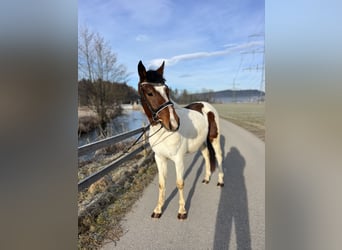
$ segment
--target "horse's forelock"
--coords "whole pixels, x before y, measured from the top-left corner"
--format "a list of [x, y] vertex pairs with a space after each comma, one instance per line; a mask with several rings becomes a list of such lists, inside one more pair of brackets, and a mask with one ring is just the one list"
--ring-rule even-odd
[[157, 71], [151, 70], [150, 70], [146, 72], [146, 77], [145, 81], [151, 83], [157, 83], [164, 84], [165, 82], [165, 80], [162, 75], [160, 75]]

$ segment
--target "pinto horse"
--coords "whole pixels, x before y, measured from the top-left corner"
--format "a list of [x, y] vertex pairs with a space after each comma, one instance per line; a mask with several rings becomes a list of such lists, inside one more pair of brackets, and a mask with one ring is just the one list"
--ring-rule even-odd
[[202, 182], [208, 184], [210, 180], [210, 177], [216, 166], [216, 160], [219, 169], [217, 186], [222, 187], [224, 186], [223, 178], [224, 174], [222, 170], [222, 153], [220, 143], [220, 138], [219, 117], [217, 112], [209, 103], [203, 102], [192, 103], [185, 107], [181, 107], [171, 100], [169, 94], [169, 89], [165, 82], [163, 75], [164, 69], [164, 63], [156, 70], [152, 70], [146, 71], [145, 67], [140, 60], [138, 67], [139, 78], [138, 89], [141, 99], [141, 104], [150, 123], [150, 133], [149, 142], [153, 151], [155, 152], [155, 160], [157, 165], [159, 178], [159, 195], [158, 202], [151, 216], [153, 218], [160, 218], [162, 214], [162, 209], [165, 199], [165, 184], [167, 173], [167, 160], [170, 159], [175, 163], [176, 173], [176, 183], [179, 193], [179, 202], [178, 219], [183, 220], [187, 218], [187, 212], [185, 208], [185, 203], [183, 191], [184, 185], [184, 154], [191, 153], [200, 150], [205, 160], [206, 169], [204, 178]]

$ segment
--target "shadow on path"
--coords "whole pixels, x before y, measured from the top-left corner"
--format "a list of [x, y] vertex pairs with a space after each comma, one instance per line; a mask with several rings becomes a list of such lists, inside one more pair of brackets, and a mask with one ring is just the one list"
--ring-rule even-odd
[[203, 159], [200, 166], [197, 171], [196, 174], [195, 178], [192, 184], [192, 186], [189, 191], [186, 201], [185, 206], [186, 209], [188, 214], [189, 214], [190, 209], [191, 205], [191, 201], [195, 191], [196, 187], [196, 186], [199, 182], [198, 180], [203, 170], [204, 163], [204, 159]]
[[[216, 221], [214, 243], [213, 249], [228, 249], [232, 238], [236, 236], [236, 245], [238, 250], [251, 250], [251, 239], [249, 222], [247, 192], [243, 173], [246, 163], [244, 158], [236, 147], [231, 147], [223, 162], [223, 167], [225, 174], [224, 180], [225, 186], [222, 188]], [[232, 233], [234, 227], [235, 235]]]

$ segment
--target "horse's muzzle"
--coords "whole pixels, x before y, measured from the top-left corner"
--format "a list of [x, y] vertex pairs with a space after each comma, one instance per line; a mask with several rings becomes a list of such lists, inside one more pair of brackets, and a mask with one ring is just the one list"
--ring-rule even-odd
[[178, 131], [180, 124], [179, 120], [177, 123], [177, 126], [173, 126], [171, 123], [170, 121], [170, 127], [169, 131], [174, 132]]

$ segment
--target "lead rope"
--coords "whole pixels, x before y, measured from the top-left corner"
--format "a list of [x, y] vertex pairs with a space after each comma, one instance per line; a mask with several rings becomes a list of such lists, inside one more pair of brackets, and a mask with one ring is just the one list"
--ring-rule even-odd
[[145, 128], [144, 129], [142, 133], [141, 133], [139, 137], [135, 140], [133, 144], [132, 144], [124, 150], [122, 155], [120, 157], [124, 154], [128, 152], [132, 147], [138, 143], [138, 142], [146, 132], [150, 125], [149, 125]]
[[[137, 138], [135, 142], [126, 149], [125, 148], [124, 153], [127, 153], [132, 147], [138, 143], [138, 142], [146, 132], [150, 126], [149, 124], [144, 130], [141, 135]], [[159, 132], [163, 127], [163, 126], [160, 122], [160, 126], [161, 125], [159, 129], [151, 135], [148, 136], [147, 139], [151, 138], [153, 136]], [[139, 143], [141, 143], [140, 141]]]
[[[146, 132], [150, 126], [149, 124], [147, 127], [145, 127], [143, 131], [137, 139], [128, 147], [124, 150], [123, 151], [122, 153], [113, 160], [111, 161], [114, 161], [118, 159], [130, 151], [134, 146], [138, 144], [138, 142], [141, 143], [142, 143], [142, 141], [140, 142], [139, 141]], [[161, 125], [160, 128], [155, 132], [151, 135], [149, 135], [147, 139], [151, 138], [153, 136], [159, 132], [163, 127], [161, 123]]]

